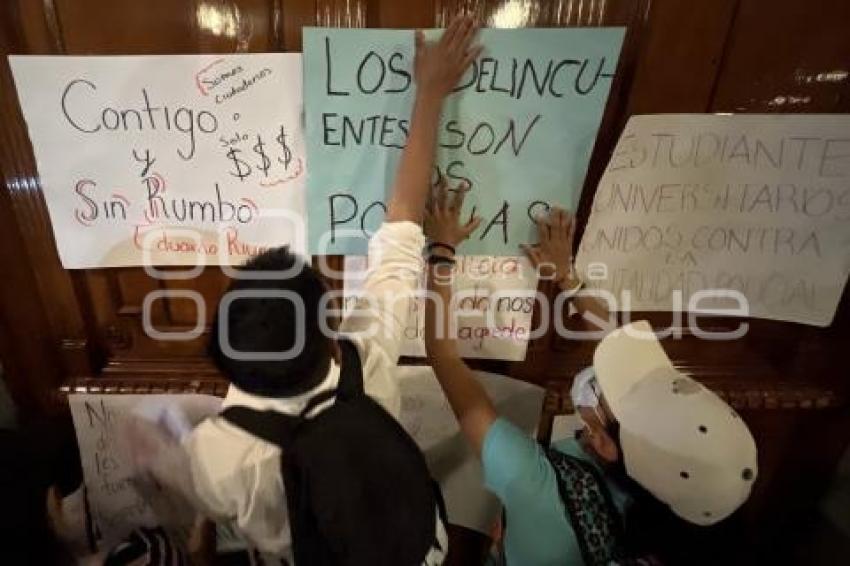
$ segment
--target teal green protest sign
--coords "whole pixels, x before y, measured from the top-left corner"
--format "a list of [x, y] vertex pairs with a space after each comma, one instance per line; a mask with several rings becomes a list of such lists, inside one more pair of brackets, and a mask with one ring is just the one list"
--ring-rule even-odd
[[[468, 208], [483, 218], [482, 226], [464, 246], [464, 254], [516, 255], [519, 244], [534, 240], [532, 219], [537, 210], [552, 204], [575, 208], [615, 70], [625, 28], [576, 28], [562, 29], [481, 30], [479, 41], [485, 48], [445, 104], [438, 135], [438, 156], [433, 180], [444, 174], [452, 184], [466, 180], [472, 188], [466, 200]], [[412, 76], [413, 31], [309, 28], [304, 31], [304, 94], [308, 156], [307, 202], [310, 252], [326, 254], [364, 254], [369, 233], [378, 227], [385, 213], [384, 203], [406, 141], [415, 86]], [[441, 32], [428, 32], [432, 38]]]

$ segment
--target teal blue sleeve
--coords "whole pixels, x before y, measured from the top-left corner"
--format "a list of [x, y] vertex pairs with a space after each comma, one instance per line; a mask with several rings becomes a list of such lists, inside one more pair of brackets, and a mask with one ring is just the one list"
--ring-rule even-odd
[[486, 435], [482, 451], [482, 463], [486, 486], [504, 502], [517, 493], [517, 486], [539, 486], [545, 481], [548, 468], [546, 457], [538, 443], [527, 434], [504, 418], [498, 418], [491, 426]]

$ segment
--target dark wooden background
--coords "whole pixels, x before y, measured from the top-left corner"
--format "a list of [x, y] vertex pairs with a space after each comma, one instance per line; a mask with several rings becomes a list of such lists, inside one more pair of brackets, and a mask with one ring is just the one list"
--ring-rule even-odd
[[[300, 51], [302, 25], [405, 28], [442, 26], [462, 9], [474, 14], [482, 25], [547, 26], [628, 26], [626, 40], [578, 212], [581, 229], [598, 179], [625, 121], [631, 114], [686, 112], [848, 112], [850, 108], [850, 1], [841, 0], [409, 0], [4, 0], [0, 5], [0, 47], [3, 53], [87, 55]], [[151, 280], [140, 268], [66, 271], [59, 262], [33, 156], [5, 56], [0, 62], [0, 221], [0, 355], [11, 391], [25, 418], [56, 409], [58, 388], [99, 387], [109, 390], [223, 390], [223, 385], [202, 354], [203, 342], [156, 342], [141, 330], [141, 300], [151, 289], [187, 287], [199, 291], [213, 305], [228, 283], [216, 267], [191, 282]], [[747, 337], [733, 343], [707, 343], [688, 338], [665, 345], [677, 363], [730, 400], [750, 423], [760, 447], [760, 476], [754, 496], [744, 511], [753, 544], [760, 552], [782, 557], [789, 539], [781, 534], [797, 532], [812, 518], [813, 506], [850, 435], [847, 405], [848, 369], [845, 353], [850, 345], [850, 307], [846, 292], [835, 322], [829, 329], [753, 320]], [[551, 388], [548, 411], [563, 410], [558, 394], [578, 368], [588, 365], [594, 344], [567, 342], [547, 335], [531, 344], [526, 362], [483, 365]], [[170, 300], [155, 302], [154, 320], [162, 331], [194, 326], [195, 312], [191, 301]], [[657, 313], [649, 317], [660, 326], [670, 317]]]

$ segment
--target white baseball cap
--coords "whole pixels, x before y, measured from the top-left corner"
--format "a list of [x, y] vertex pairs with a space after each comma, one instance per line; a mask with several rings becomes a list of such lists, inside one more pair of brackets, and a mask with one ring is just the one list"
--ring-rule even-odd
[[727, 517], [747, 500], [757, 474], [757, 452], [755, 442], [747, 426], [737, 413], [715, 394], [673, 366], [647, 321], [640, 321], [621, 327], [604, 338], [594, 352], [594, 366], [598, 383], [610, 410], [619, 423], [621, 448], [627, 474], [684, 520], [700, 525], [710, 525]]

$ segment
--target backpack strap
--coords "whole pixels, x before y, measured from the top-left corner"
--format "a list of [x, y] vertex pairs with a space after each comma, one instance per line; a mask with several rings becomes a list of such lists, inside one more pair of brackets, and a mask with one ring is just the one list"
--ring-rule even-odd
[[356, 346], [347, 339], [341, 338], [338, 341], [342, 355], [339, 383], [336, 389], [326, 390], [310, 398], [298, 417], [289, 416], [273, 411], [258, 411], [239, 406], [228, 407], [220, 415], [233, 424], [272, 444], [280, 446], [279, 432], [284, 430], [290, 442], [293, 435], [294, 427], [318, 406], [333, 398], [339, 398], [345, 400], [353, 399], [365, 394], [364, 390], [361, 360]]
[[365, 395], [363, 380], [363, 376], [362, 363], [359, 352], [355, 344], [349, 340], [341, 337], [338, 341], [342, 356], [340, 375], [337, 391], [338, 398], [345, 400], [353, 399]]
[[612, 563], [622, 564], [624, 559], [622, 526], [619, 512], [614, 504], [609, 491], [597, 469], [591, 464], [580, 459], [551, 448], [546, 451], [547, 457], [555, 472], [560, 497], [568, 515], [568, 519], [574, 531], [584, 562], [588, 566], [606, 566]]
[[300, 419], [306, 419], [315, 408], [331, 399], [336, 398], [345, 401], [357, 398], [365, 394], [363, 383], [361, 360], [356, 346], [346, 339], [340, 338], [338, 342], [342, 355], [339, 381], [336, 389], [323, 391], [310, 398], [300, 414]]

